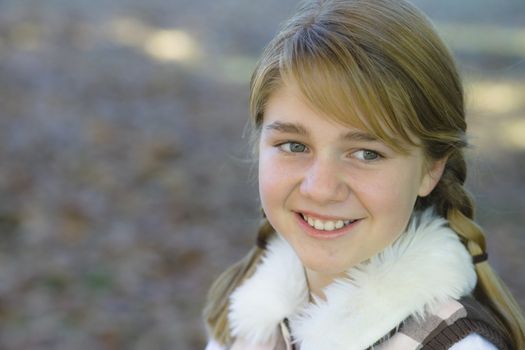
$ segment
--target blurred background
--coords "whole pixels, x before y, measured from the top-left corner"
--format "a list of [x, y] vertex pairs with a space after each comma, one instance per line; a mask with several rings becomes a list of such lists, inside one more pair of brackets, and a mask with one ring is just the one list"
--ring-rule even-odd
[[[247, 158], [248, 146], [242, 135], [248, 113], [248, 82], [258, 54], [297, 4], [296, 0], [245, 1], [241, 0], [118, 0], [0, 0], [0, 349], [203, 349], [206, 335], [200, 316], [207, 288], [222, 270], [241, 257], [254, 242], [259, 215], [254, 176]], [[525, 234], [525, 0], [417, 0], [413, 1], [431, 17], [457, 57], [465, 82], [472, 147], [468, 154], [470, 166], [468, 186], [478, 200], [478, 221], [487, 229], [491, 262], [525, 308]]]

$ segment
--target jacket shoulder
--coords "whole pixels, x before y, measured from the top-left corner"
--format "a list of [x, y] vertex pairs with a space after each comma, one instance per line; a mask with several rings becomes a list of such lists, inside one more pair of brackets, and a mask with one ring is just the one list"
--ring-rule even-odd
[[416, 344], [418, 349], [427, 350], [445, 350], [449, 349], [462, 340], [473, 334], [477, 334], [491, 343], [499, 350], [510, 350], [509, 340], [507, 332], [495, 315], [486, 307], [471, 297], [465, 297], [459, 300], [452, 300], [444, 304], [434, 312], [422, 318], [412, 316], [405, 320], [399, 329], [397, 336], [409, 339]]

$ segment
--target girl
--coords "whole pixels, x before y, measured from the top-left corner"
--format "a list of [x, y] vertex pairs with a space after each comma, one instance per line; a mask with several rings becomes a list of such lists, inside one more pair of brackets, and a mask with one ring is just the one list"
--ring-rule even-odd
[[305, 3], [267, 47], [254, 72], [251, 83], [251, 103], [253, 138], [259, 165], [259, 190], [265, 218], [258, 235], [257, 244], [246, 257], [221, 275], [211, 289], [205, 315], [211, 337], [208, 349], [298, 349], [305, 350], [370, 349], [525, 349], [525, 322], [517, 304], [488, 264], [483, 231], [473, 221], [473, 202], [463, 187], [467, 171], [462, 151], [467, 146], [462, 87], [452, 58], [424, 15], [403, 0], [314, 0]]

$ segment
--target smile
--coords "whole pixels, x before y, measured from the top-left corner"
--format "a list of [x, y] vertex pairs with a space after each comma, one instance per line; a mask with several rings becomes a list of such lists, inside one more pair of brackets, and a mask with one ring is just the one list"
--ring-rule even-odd
[[302, 219], [310, 226], [317, 230], [328, 231], [332, 231], [340, 229], [346, 226], [351, 224], [358, 220], [323, 220], [316, 218], [310, 217], [302, 212], [301, 215]]

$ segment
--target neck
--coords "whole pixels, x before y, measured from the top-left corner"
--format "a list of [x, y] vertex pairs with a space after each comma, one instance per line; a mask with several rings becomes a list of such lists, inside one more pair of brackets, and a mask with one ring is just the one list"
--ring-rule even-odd
[[305, 267], [305, 271], [306, 279], [309, 291], [311, 296], [314, 296], [323, 300], [327, 300], [323, 290], [335, 280], [345, 276], [345, 272], [334, 274], [325, 273], [316, 271]]

